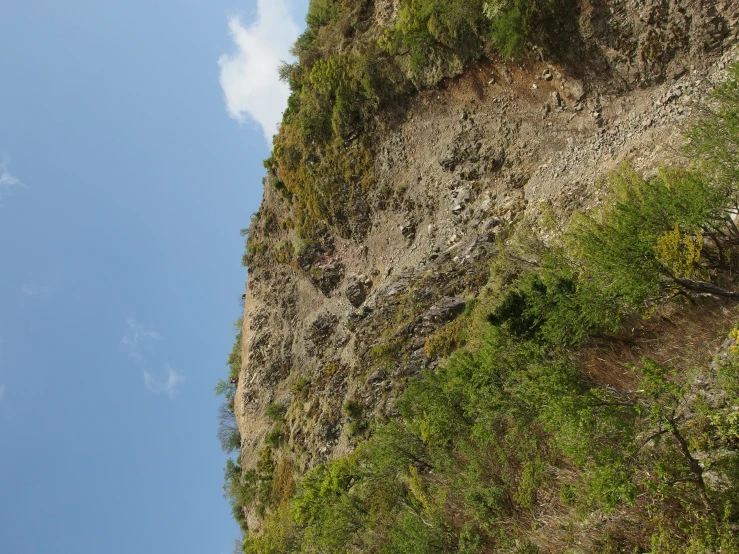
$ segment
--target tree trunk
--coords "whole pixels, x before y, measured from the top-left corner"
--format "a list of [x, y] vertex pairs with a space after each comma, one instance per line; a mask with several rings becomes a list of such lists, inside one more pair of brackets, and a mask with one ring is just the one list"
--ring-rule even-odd
[[703, 477], [703, 469], [699, 462], [692, 455], [684, 438], [678, 430], [675, 422], [669, 421], [672, 435], [678, 443], [690, 470], [694, 477], [694, 481], [697, 486], [699, 495], [706, 509], [709, 513], [713, 513], [713, 507], [708, 497], [705, 484]]
[[735, 300], [739, 300], [739, 292], [730, 291], [708, 282], [689, 279], [674, 278], [675, 283], [684, 288], [691, 291], [711, 294]]

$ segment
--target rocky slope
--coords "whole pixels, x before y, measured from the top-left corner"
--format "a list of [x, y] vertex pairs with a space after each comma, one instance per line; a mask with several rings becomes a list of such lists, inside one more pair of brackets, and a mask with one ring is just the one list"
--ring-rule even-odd
[[[572, 211], [598, 202], [599, 177], [626, 159], [640, 170], [680, 161], [681, 129], [707, 103], [710, 91], [728, 62], [735, 60], [739, 5], [732, 1], [650, 0], [604, 0], [580, 5], [579, 41], [565, 57], [515, 62], [484, 58], [436, 89], [417, 93], [403, 117], [384, 120], [374, 162], [378, 186], [367, 192], [367, 233], [349, 240], [329, 231], [318, 243], [304, 243], [291, 226], [292, 203], [267, 180], [260, 212], [250, 231], [250, 241], [264, 246], [251, 259], [244, 312], [242, 366], [235, 398], [235, 411], [242, 438], [241, 465], [246, 469], [256, 466], [268, 433], [280, 434], [279, 447], [302, 473], [324, 459], [348, 452], [362, 439], [366, 420], [394, 417], [396, 397], [423, 368], [436, 366], [438, 353], [427, 340], [464, 310], [488, 280], [489, 264], [513, 224], [537, 225], [546, 217], [564, 221]], [[375, 25], [392, 21], [398, 2], [374, 2]], [[276, 403], [286, 407], [285, 422], [277, 430], [266, 413], [267, 406]], [[259, 517], [253, 511], [248, 517], [249, 528], [259, 527]]]

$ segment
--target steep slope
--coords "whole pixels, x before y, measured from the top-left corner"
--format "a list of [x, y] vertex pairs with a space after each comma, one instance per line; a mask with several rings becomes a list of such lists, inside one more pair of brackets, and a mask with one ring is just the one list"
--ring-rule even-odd
[[[261, 208], [249, 231], [249, 271], [241, 341], [242, 361], [233, 407], [242, 439], [240, 462], [242, 470], [267, 467], [272, 474], [290, 473], [289, 481], [325, 460], [349, 453], [368, 436], [370, 423], [397, 417], [397, 397], [424, 368], [432, 368], [457, 344], [445, 326], [471, 307], [489, 279], [490, 268], [510, 231], [519, 224], [533, 226], [543, 237], [552, 233], [551, 218], [563, 222], [575, 211], [599, 203], [600, 177], [627, 159], [637, 170], [651, 172], [662, 164], [686, 162], [680, 155], [685, 124], [707, 103], [714, 84], [723, 78], [727, 64], [735, 60], [739, 7], [732, 1], [697, 2], [685, 0], [583, 2], [576, 10], [577, 24], [564, 33], [564, 45], [551, 42], [532, 50], [536, 58], [507, 62], [491, 54], [467, 63], [461, 75], [444, 79], [437, 87], [415, 93], [400, 110], [377, 114], [369, 145], [346, 139], [344, 155], [350, 168], [371, 172], [374, 177], [348, 211], [348, 232], [333, 222], [308, 235], [301, 231], [299, 198], [287, 190], [275, 171], [267, 177]], [[401, 2], [373, 2], [364, 7], [372, 30], [392, 26]], [[255, 504], [245, 507], [248, 529], [259, 529], [264, 510]], [[460, 61], [447, 65], [449, 72], [462, 68]], [[318, 163], [306, 157], [302, 164]]]

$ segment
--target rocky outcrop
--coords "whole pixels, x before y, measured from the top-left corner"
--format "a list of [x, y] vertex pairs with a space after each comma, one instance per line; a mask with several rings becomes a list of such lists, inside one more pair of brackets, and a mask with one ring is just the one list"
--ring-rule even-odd
[[[418, 93], [402, 119], [389, 124], [374, 159], [378, 188], [367, 192], [366, 228], [358, 241], [327, 231], [316, 240], [306, 242], [291, 225], [255, 230], [258, 240], [271, 245], [290, 241], [297, 253], [291, 261], [266, 257], [250, 269], [244, 316], [243, 364], [235, 404], [242, 440], [242, 466], [254, 466], [270, 424], [264, 413], [267, 403], [289, 399], [284, 446], [292, 450], [301, 469], [352, 449], [357, 440], [345, 428], [341, 406], [350, 399], [366, 418], [387, 418], [396, 414], [395, 400], [410, 379], [435, 365], [422, 348], [431, 335], [460, 315], [488, 280], [489, 266], [510, 225], [527, 219], [536, 226], [544, 210], [564, 220], [574, 209], [599, 202], [599, 177], [627, 159], [639, 170], [675, 161], [680, 145], [680, 130], [699, 107], [706, 105], [711, 90], [728, 62], [735, 59], [737, 8], [734, 2], [689, 2], [685, 0], [613, 0], [584, 6], [581, 16], [591, 34], [573, 52], [585, 56], [581, 64], [573, 64], [566, 51], [560, 58], [514, 63], [482, 61], [440, 89]], [[273, 187], [269, 177], [260, 212], [293, 215], [293, 204]], [[378, 10], [392, 19], [393, 2], [375, 3]]]

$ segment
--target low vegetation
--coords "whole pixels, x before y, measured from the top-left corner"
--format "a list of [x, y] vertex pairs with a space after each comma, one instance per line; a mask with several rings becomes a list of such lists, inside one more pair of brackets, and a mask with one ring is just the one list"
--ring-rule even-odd
[[[236, 421], [234, 409], [234, 401], [236, 386], [234, 381], [238, 379], [241, 363], [242, 331], [243, 319], [239, 318], [234, 324], [235, 340], [227, 360], [228, 374], [227, 378], [219, 380], [214, 390], [217, 396], [221, 396], [225, 399], [219, 408], [217, 436], [224, 454], [231, 454], [240, 450], [241, 444], [241, 437]], [[224, 472], [224, 493], [230, 500], [233, 514], [245, 533], [247, 529], [242, 508], [251, 504], [254, 499], [252, 495], [245, 492], [242, 485], [242, 473], [239, 464], [229, 457]]]

